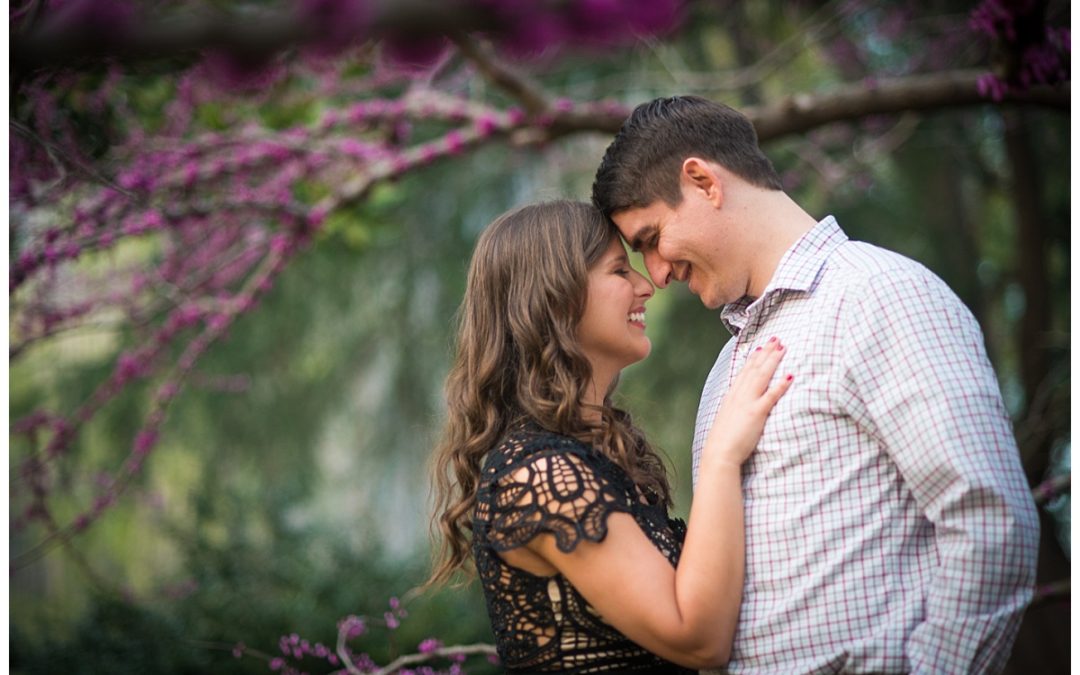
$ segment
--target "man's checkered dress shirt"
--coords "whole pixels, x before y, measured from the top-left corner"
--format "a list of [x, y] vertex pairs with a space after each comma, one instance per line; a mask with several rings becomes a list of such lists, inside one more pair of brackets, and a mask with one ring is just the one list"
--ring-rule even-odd
[[704, 386], [694, 437], [694, 480], [696, 484], [702, 445], [724, 393], [752, 350], [777, 335], [788, 350], [775, 377], [794, 373], [794, 384], [769, 416], [761, 442], [743, 469], [747, 558], [743, 604], [728, 672], [785, 675], [801, 673], [982, 673], [1002, 670], [1024, 609], [1032, 597], [1039, 529], [1036, 511], [1021, 467], [1011, 426], [977, 321], [940, 279], [916, 262], [868, 244], [849, 240], [832, 217], [827, 217], [786, 252], [763, 296], [726, 305], [720, 316], [734, 337], [723, 348]]

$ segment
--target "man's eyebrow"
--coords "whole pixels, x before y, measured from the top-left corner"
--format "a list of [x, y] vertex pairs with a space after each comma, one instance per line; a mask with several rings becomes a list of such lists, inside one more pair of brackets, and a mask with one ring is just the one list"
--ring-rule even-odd
[[640, 252], [643, 243], [648, 239], [652, 238], [657, 230], [655, 225], [650, 224], [644, 226], [637, 231], [629, 243], [631, 249], [636, 252]]

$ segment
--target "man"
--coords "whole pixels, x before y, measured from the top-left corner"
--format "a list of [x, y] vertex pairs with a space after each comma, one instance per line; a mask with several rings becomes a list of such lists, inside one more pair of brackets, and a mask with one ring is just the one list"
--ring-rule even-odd
[[732, 673], [982, 673], [1002, 670], [1033, 588], [1039, 525], [1007, 416], [976, 320], [944, 283], [921, 265], [892, 252], [848, 239], [831, 216], [817, 222], [785, 193], [747, 118], [728, 107], [693, 96], [654, 100], [635, 109], [605, 154], [593, 187], [593, 202], [612, 219], [631, 248], [640, 252], [656, 287], [680, 280], [709, 308], [718, 309], [733, 338], [724, 346], [706, 382], [698, 413], [694, 444], [695, 483], [701, 447], [723, 395], [749, 353], [775, 335], [788, 347], [782, 371], [795, 374], [794, 386], [773, 410], [758, 448], [743, 469], [747, 556], [743, 603], [728, 671]]

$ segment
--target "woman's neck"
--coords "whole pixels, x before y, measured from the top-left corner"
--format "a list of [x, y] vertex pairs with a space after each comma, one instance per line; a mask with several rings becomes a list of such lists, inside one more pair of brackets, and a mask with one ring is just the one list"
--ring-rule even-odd
[[613, 375], [600, 372], [594, 366], [594, 377], [586, 387], [583, 398], [583, 405], [582, 416], [587, 422], [599, 423], [601, 419], [601, 410], [607, 397], [608, 392], [614, 379]]

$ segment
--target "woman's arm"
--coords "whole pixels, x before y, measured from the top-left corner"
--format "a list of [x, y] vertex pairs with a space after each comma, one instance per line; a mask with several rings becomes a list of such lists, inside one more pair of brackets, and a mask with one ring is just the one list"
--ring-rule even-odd
[[542, 534], [532, 539], [527, 548], [562, 573], [609, 623], [641, 646], [666, 659], [693, 668], [715, 667], [728, 661], [742, 594], [744, 563], [744, 533], [740, 467], [756, 446], [769, 411], [792, 383], [789, 375], [770, 388], [769, 383], [784, 352], [777, 340], [752, 355], [727, 394], [706, 443], [683, 551], [676, 570], [660, 552], [628, 513], [612, 513], [608, 518], [608, 535], [600, 542], [583, 541], [567, 554], [558, 549], [553, 535]]

